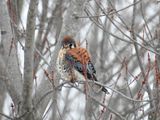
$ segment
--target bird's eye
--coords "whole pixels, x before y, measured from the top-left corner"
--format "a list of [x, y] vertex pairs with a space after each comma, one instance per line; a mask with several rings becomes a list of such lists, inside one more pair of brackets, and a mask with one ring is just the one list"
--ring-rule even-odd
[[69, 44], [70, 49], [71, 48], [74, 48], [74, 45], [73, 44]]

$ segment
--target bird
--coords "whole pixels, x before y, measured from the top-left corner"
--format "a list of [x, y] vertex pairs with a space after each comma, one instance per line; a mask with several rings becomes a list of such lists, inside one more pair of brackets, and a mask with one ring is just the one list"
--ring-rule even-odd
[[[89, 52], [84, 48], [79, 46], [75, 41], [72, 36], [66, 35], [65, 35], [62, 40], [61, 43], [61, 47], [58, 54], [57, 61], [57, 66], [58, 70], [62, 77], [63, 78], [68, 80], [73, 83], [76, 81], [78, 74], [82, 75], [85, 79], [96, 81], [98, 81], [96, 77], [96, 71], [94, 66], [91, 60], [91, 58]], [[109, 94], [108, 90], [103, 86], [101, 87], [101, 91], [106, 92], [104, 93]]]

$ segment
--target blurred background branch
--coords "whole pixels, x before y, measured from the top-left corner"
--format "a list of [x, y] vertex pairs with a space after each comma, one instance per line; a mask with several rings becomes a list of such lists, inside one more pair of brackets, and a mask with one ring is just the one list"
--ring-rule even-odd
[[[21, 0], [1, 0], [0, 5], [0, 81], [0, 120], [11, 119], [24, 119], [25, 116], [32, 115], [29, 119], [46, 120], [96, 120], [117, 120], [121, 119], [128, 120], [137, 120], [141, 119], [146, 120], [151, 119], [158, 120], [160, 117], [160, 70], [160, 11], [160, 4], [158, 0], [108, 0], [53, 0], [29, 0], [25, 1]], [[79, 80], [74, 85], [67, 81], [63, 80], [56, 69], [56, 61], [58, 52], [61, 46], [61, 41], [65, 35], [70, 35], [78, 42], [80, 46], [88, 49], [91, 55], [91, 59], [95, 66], [97, 73], [98, 83], [89, 82], [90, 84], [87, 95], [84, 91], [84, 87], [85, 81]], [[97, 84], [107, 87], [110, 93], [109, 95], [105, 95], [96, 91], [93, 84]], [[31, 5], [34, 12], [29, 12]], [[29, 20], [28, 13], [32, 16]], [[29, 94], [24, 95], [27, 90]], [[26, 110], [23, 111], [24, 105]], [[25, 111], [28, 110], [28, 115]], [[26, 56], [28, 52], [30, 55]]]

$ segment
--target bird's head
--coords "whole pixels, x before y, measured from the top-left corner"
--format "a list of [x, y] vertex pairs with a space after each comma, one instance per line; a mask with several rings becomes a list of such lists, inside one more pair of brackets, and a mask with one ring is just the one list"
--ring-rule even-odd
[[65, 49], [71, 49], [76, 47], [76, 43], [74, 39], [70, 36], [66, 35], [66, 37], [65, 35], [62, 41], [62, 47]]

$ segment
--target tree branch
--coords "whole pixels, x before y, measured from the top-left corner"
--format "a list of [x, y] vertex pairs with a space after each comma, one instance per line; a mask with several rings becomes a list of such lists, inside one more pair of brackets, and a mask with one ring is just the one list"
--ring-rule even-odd
[[[28, 112], [30, 112], [32, 108], [32, 98], [33, 76], [33, 68], [34, 46], [34, 41], [35, 27], [36, 13], [38, 2], [38, 0], [31, 0], [29, 5], [29, 9], [27, 19], [27, 23], [26, 38], [25, 43], [24, 60], [24, 76], [23, 91], [22, 96], [23, 94], [22, 109], [22, 114]], [[29, 114], [26, 114], [25, 119], [26, 120], [32, 120], [34, 118], [31, 114], [33, 113]]]

